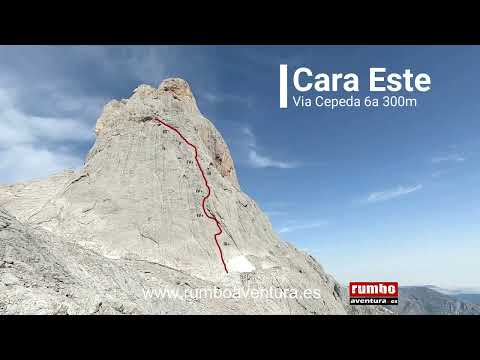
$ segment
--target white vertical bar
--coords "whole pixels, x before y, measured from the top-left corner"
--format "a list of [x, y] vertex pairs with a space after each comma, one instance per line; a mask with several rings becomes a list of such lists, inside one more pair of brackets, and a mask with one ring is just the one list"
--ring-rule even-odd
[[287, 71], [288, 65], [286, 64], [280, 64], [280, 108], [287, 108], [288, 106], [287, 95], [288, 97], [287, 90], [287, 86], [288, 88], [287, 81]]

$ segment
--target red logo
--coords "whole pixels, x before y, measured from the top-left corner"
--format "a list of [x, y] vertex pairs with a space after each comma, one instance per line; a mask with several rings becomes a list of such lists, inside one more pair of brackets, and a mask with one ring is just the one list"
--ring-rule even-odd
[[394, 305], [398, 304], [398, 282], [350, 282], [349, 287], [350, 304], [355, 305], [366, 305], [371, 304], [390, 305]]

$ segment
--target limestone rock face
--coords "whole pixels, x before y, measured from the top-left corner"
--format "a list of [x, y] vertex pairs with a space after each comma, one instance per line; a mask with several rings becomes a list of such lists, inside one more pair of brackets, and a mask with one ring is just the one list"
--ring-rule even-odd
[[[253, 200], [240, 190], [233, 162], [227, 145], [212, 123], [200, 113], [189, 85], [183, 79], [167, 79], [156, 89], [146, 85], [139, 86], [129, 99], [108, 102], [96, 124], [96, 142], [88, 154], [83, 169], [77, 172], [69, 171], [41, 180], [9, 186], [0, 186], [0, 204], [3, 221], [0, 225], [0, 273], [3, 287], [0, 292], [0, 313], [256, 313], [343, 314], [347, 312], [335, 283], [313, 258], [278, 238], [269, 221]], [[223, 289], [270, 288], [278, 289], [315, 290], [321, 294], [320, 298], [251, 299], [146, 299], [143, 291], [168, 288], [182, 289], [203, 287]], [[217, 228], [216, 222], [206, 216], [201, 204], [208, 191], [194, 157], [194, 151], [176, 132], [153, 121], [157, 117], [176, 128], [189, 142], [197, 147], [199, 161], [212, 192], [205, 202], [207, 212], [217, 219], [223, 232], [218, 238], [229, 273], [225, 273], [214, 238]]]

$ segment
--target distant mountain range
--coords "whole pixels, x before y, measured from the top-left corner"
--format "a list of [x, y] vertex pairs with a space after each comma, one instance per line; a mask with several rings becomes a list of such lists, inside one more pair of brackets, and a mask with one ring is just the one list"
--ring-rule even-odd
[[476, 294], [480, 295], [480, 288], [476, 287], [466, 287], [448, 288], [440, 287], [433, 285], [425, 285], [425, 287], [429, 288], [435, 291], [448, 295], [454, 295], [454, 296], [462, 294]]
[[480, 305], [480, 294], [470, 294], [466, 293], [468, 294], [462, 294], [456, 295], [457, 298], [463, 301], [464, 301], [475, 304]]
[[452, 290], [444, 289], [433, 286], [408, 286], [399, 288], [399, 305], [390, 309], [395, 312], [402, 315], [480, 315], [480, 293], [463, 293], [458, 290]]
[[467, 288], [460, 288], [448, 289], [430, 285], [425, 287], [427, 287], [435, 291], [439, 292], [443, 294], [449, 295], [461, 300], [471, 303], [480, 305], [480, 288], [469, 287]]

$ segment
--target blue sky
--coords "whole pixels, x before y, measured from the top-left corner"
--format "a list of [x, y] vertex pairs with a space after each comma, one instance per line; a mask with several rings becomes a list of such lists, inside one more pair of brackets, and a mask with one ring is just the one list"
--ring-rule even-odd
[[[92, 130], [103, 105], [111, 98], [126, 98], [141, 82], [156, 86], [166, 77], [177, 76], [186, 79], [191, 85], [201, 110], [223, 134], [232, 151], [242, 189], [257, 201], [269, 217], [282, 238], [313, 254], [327, 270], [343, 282], [369, 280], [398, 280], [401, 285], [430, 284], [446, 287], [480, 287], [480, 187], [479, 154], [480, 137], [480, 46], [255, 46], [249, 47], [227, 46], [128, 46], [98, 47], [94, 46], [16, 47], [2, 46], [0, 50], [0, 182], [6, 183], [46, 176], [55, 171], [80, 166], [94, 139]], [[432, 91], [418, 96], [418, 106], [414, 109], [318, 109], [278, 108], [278, 66], [285, 62], [289, 67], [308, 66], [315, 72], [357, 72], [360, 78], [361, 96], [366, 94], [369, 67], [382, 67], [401, 73], [405, 68], [428, 73], [432, 79]]]

